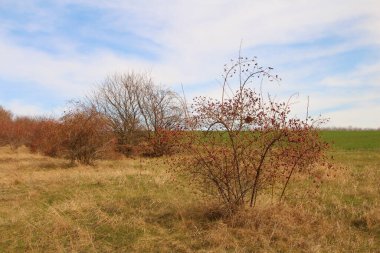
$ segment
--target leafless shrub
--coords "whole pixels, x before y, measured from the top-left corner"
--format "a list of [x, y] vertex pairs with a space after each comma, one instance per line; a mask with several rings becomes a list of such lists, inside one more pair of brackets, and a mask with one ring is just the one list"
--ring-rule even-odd
[[12, 125], [12, 120], [13, 116], [11, 112], [7, 110], [0, 106], [0, 146], [8, 145], [10, 142], [10, 137], [11, 139], [10, 133]]
[[9, 145], [15, 149], [23, 145], [24, 145], [30, 148], [32, 152], [40, 152], [43, 154], [51, 156], [57, 156], [59, 148], [59, 139], [58, 135], [60, 126], [59, 122], [55, 119], [50, 118], [22, 117], [16, 117], [9, 111], [7, 111], [0, 107], [0, 145]]
[[[226, 206], [232, 211], [247, 203], [251, 206], [255, 205], [258, 194], [261, 190], [270, 189], [273, 196], [277, 193], [279, 199], [283, 198], [290, 179], [296, 172], [303, 171], [322, 158], [326, 144], [320, 140], [315, 127], [320, 121], [307, 117], [305, 121], [290, 116], [291, 111], [289, 102], [284, 103], [275, 102], [268, 95], [268, 99], [264, 99], [262, 95], [247, 87], [255, 79], [266, 78], [271, 81], [280, 79], [271, 73], [272, 68], [264, 68], [259, 66], [255, 59], [240, 58], [236, 61], [232, 61], [230, 66], [225, 66], [223, 89], [220, 100], [201, 97], [195, 99], [193, 105], [191, 129], [181, 143], [182, 148], [192, 155], [181, 157], [177, 165], [184, 171], [191, 174], [193, 180], [197, 180], [217, 194]], [[233, 81], [237, 81], [238, 88], [237, 92], [232, 92], [231, 86]], [[232, 97], [226, 98], [226, 88], [231, 89]]]
[[61, 125], [59, 121], [55, 119], [51, 118], [42, 118], [35, 120], [35, 124], [31, 135], [29, 143], [27, 145], [32, 152], [38, 152], [48, 156], [55, 157], [60, 156], [62, 148], [60, 144], [61, 144]]
[[39, 121], [39, 119], [30, 117], [20, 117], [14, 116], [11, 112], [4, 109], [0, 106], [0, 145], [10, 145], [11, 148], [16, 149], [23, 145], [29, 146], [32, 140], [32, 137], [37, 128], [37, 124]]
[[65, 157], [69, 159], [73, 163], [77, 161], [82, 164], [92, 164], [97, 159], [101, 158], [105, 153], [114, 148], [114, 141], [106, 119], [93, 108], [89, 108], [80, 106], [77, 106], [65, 113], [65, 115], [61, 118], [60, 139], [60, 146], [62, 147], [62, 151]]

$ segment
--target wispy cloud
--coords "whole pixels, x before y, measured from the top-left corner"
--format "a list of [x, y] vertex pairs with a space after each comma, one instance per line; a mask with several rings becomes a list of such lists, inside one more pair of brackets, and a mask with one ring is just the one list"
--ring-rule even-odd
[[[298, 91], [302, 102], [308, 94], [315, 103], [311, 104], [315, 113], [323, 112], [334, 118], [331, 124], [376, 127], [380, 125], [363, 112], [368, 110], [374, 113], [380, 103], [373, 97], [379, 92], [380, 36], [380, 14], [377, 10], [377, 0], [351, 1], [336, 0], [308, 1], [253, 1], [247, 0], [237, 1], [163, 1], [153, 0], [132, 1], [78, 0], [36, 1], [30, 0], [21, 2], [6, 0], [0, 0], [0, 88], [5, 91], [7, 86], [16, 84], [33, 87], [46, 94], [46, 102], [42, 103], [37, 95], [34, 103], [29, 94], [12, 94], [0, 96], [0, 103], [6, 106], [15, 101], [41, 106], [46, 112], [53, 104], [57, 106], [64, 104], [64, 100], [74, 97], [79, 97], [88, 92], [92, 85], [102, 80], [107, 74], [131, 70], [142, 71], [151, 71], [157, 82], [177, 88], [183, 83], [190, 96], [205, 93], [213, 95], [218, 84], [216, 80], [220, 75], [224, 61], [237, 56], [241, 40], [243, 54], [250, 56], [257, 55], [263, 64], [275, 67], [284, 80], [280, 87], [269, 87], [270, 91], [283, 98]], [[35, 112], [25, 109], [26, 114]]]

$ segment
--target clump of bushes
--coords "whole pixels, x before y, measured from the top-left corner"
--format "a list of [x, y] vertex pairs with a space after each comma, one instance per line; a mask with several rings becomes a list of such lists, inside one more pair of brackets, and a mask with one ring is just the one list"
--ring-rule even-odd
[[0, 113], [1, 120], [0, 123], [0, 145], [9, 145], [14, 148], [24, 145], [30, 148], [31, 152], [38, 152], [53, 157], [62, 157], [70, 160], [73, 165], [76, 161], [82, 164], [92, 164], [97, 159], [102, 158], [115, 157], [114, 151], [115, 149], [115, 139], [105, 117], [92, 108], [88, 108], [83, 105], [77, 104], [70, 109], [59, 119], [39, 118], [17, 117], [15, 119], [11, 113], [1, 108]]
[[155, 157], [172, 154], [174, 149], [175, 128], [182, 123], [183, 113], [180, 97], [174, 92], [156, 85], [147, 74], [137, 74], [132, 72], [127, 74], [117, 74], [107, 77], [92, 94], [85, 99], [71, 104], [69, 110], [59, 119], [44, 118], [14, 117], [11, 112], [0, 107], [0, 145], [10, 145], [15, 148], [24, 145], [28, 146], [32, 151], [55, 157], [63, 157], [69, 159], [72, 163], [77, 162], [85, 164], [93, 164], [94, 160], [102, 158], [118, 157], [117, 153], [129, 156], [138, 154]]

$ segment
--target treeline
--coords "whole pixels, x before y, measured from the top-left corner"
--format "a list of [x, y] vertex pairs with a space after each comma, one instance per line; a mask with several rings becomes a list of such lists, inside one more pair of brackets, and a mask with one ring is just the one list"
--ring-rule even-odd
[[59, 119], [47, 118], [16, 117], [10, 112], [0, 106], [0, 145], [9, 145], [14, 148], [24, 145], [29, 147], [32, 151], [55, 157], [63, 157], [69, 159], [72, 163], [77, 162], [85, 164], [92, 164], [96, 159], [105, 158], [114, 158], [122, 155], [129, 156], [133, 155], [160, 156], [174, 152], [172, 141], [175, 137], [176, 129], [180, 128], [184, 120], [185, 103], [174, 91], [155, 85], [151, 78], [146, 74], [130, 73], [126, 74], [117, 74], [108, 77], [91, 93], [80, 101], [70, 102], [69, 108]]
[[330, 131], [379, 131], [380, 129], [380, 127], [376, 128], [366, 128], [354, 127], [350, 126], [348, 127], [325, 127], [321, 128], [321, 130]]

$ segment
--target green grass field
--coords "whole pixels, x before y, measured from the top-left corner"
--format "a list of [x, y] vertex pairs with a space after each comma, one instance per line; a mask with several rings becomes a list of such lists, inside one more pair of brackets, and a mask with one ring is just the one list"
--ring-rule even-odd
[[325, 130], [321, 132], [321, 137], [326, 141], [330, 143], [333, 149], [344, 150], [380, 150], [380, 131], [371, 130], [359, 131], [331, 130]]
[[380, 252], [380, 169], [379, 132], [350, 132], [334, 131], [321, 133], [324, 139], [335, 142], [335, 148], [329, 152], [335, 165], [331, 170], [320, 165], [315, 170], [323, 181], [321, 185], [312, 185], [305, 177], [295, 177], [283, 204], [273, 204], [269, 198], [262, 197], [258, 206], [253, 209], [247, 208], [233, 217], [222, 218], [218, 205], [202, 194], [189, 182], [169, 172], [164, 159], [125, 159], [113, 161], [98, 161], [95, 167], [85, 166], [69, 167], [68, 162], [29, 153], [24, 147], [15, 151], [5, 147], [0, 149], [0, 252]]

